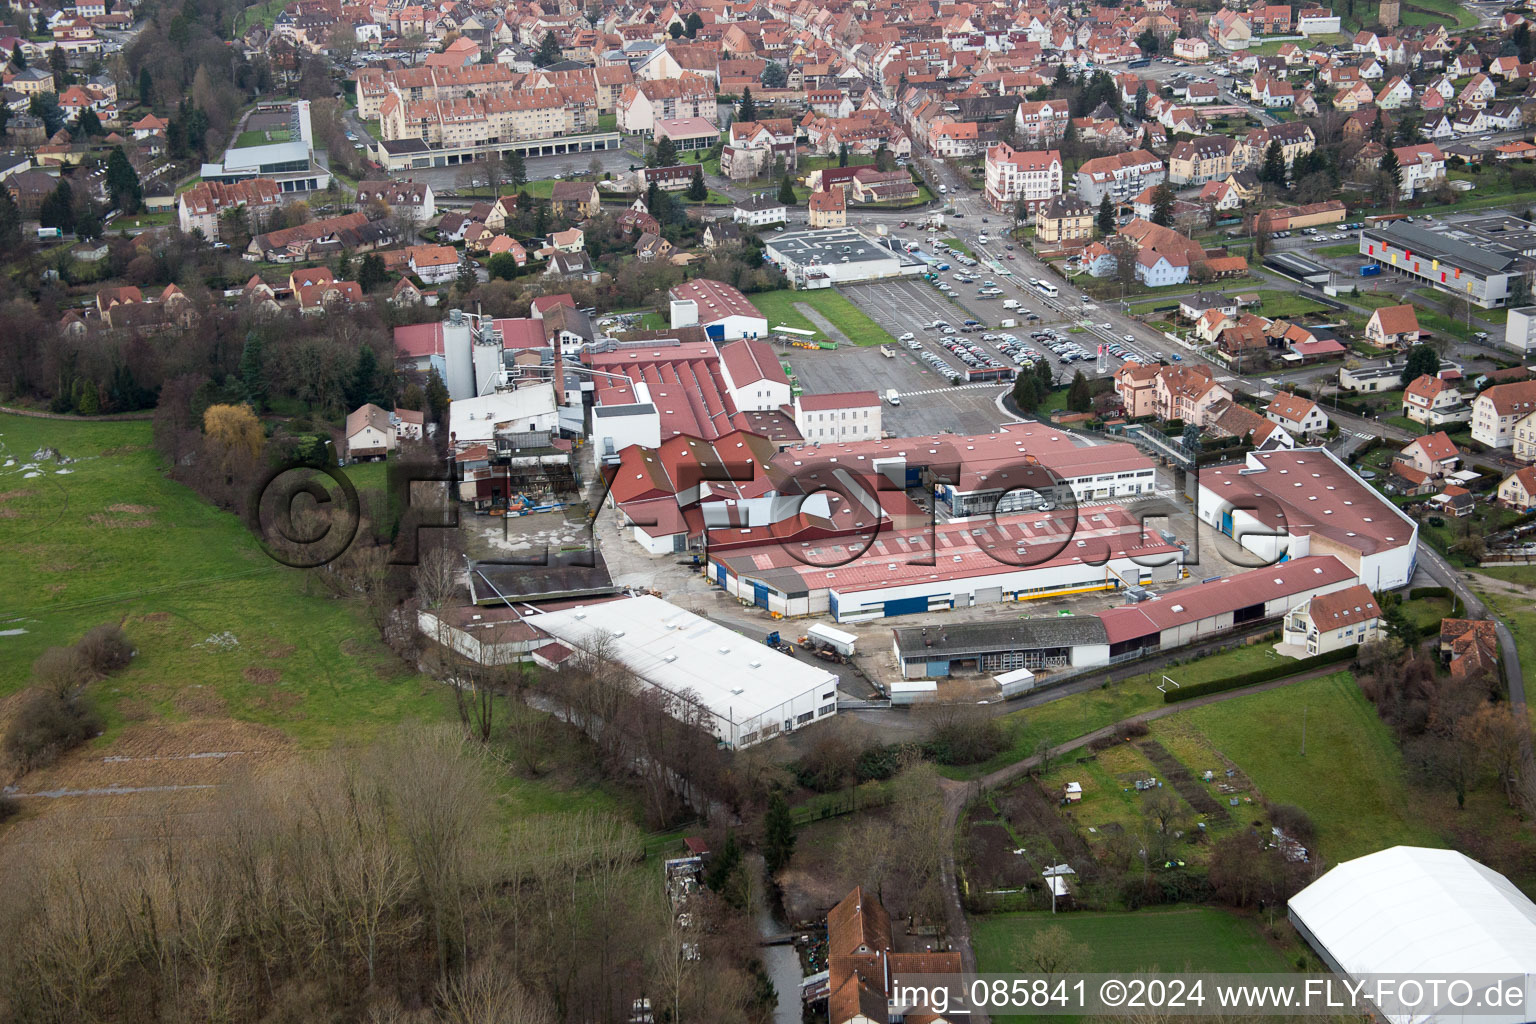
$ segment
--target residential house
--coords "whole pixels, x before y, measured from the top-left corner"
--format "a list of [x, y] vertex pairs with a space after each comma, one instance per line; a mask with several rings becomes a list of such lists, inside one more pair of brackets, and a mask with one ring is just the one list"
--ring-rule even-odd
[[1233, 398], [1231, 390], [1215, 381], [1211, 369], [1203, 365], [1177, 364], [1172, 366], [1163, 366], [1157, 374], [1155, 405], [1156, 415], [1163, 420], [1179, 420], [1203, 428], [1215, 403]]
[[1502, 481], [1497, 492], [1497, 500], [1503, 506], [1522, 513], [1536, 511], [1536, 466], [1527, 466], [1511, 474]]
[[345, 438], [347, 458], [352, 461], [360, 461], [382, 459], [395, 449], [397, 441], [397, 431], [391, 420], [391, 413], [369, 402], [348, 415], [345, 427]]
[[1282, 391], [1277, 393], [1265, 409], [1266, 418], [1285, 429], [1294, 436], [1315, 436], [1326, 432], [1329, 426], [1329, 419], [1316, 402], [1308, 398]]
[[1074, 247], [1083, 245], [1093, 237], [1096, 211], [1089, 203], [1075, 196], [1058, 195], [1035, 209], [1035, 238], [1040, 243], [1065, 247]]
[[1381, 89], [1375, 96], [1375, 102], [1377, 107], [1382, 110], [1398, 110], [1410, 104], [1413, 98], [1413, 90], [1407, 81], [1400, 76], [1394, 76]]
[[1516, 424], [1536, 412], [1536, 379], [1512, 383], [1495, 385], [1484, 390], [1472, 401], [1472, 439], [1492, 448], [1512, 448]]
[[647, 232], [641, 234], [635, 243], [635, 256], [640, 263], [650, 263], [670, 258], [674, 250], [672, 243], [663, 237], [653, 233]]
[[460, 257], [458, 251], [451, 246], [439, 245], [414, 246], [409, 259], [409, 265], [413, 274], [425, 284], [429, 285], [446, 283], [454, 280], [459, 272]]
[[301, 315], [315, 315], [324, 313], [336, 307], [364, 302], [363, 292], [357, 282], [329, 280], [293, 290]]
[[1413, 381], [1404, 389], [1403, 413], [1406, 418], [1428, 427], [1436, 427], [1464, 422], [1469, 419], [1471, 412], [1457, 386], [1452, 382], [1435, 375], [1424, 374]]
[[505, 231], [508, 222], [516, 218], [518, 203], [518, 196], [514, 193], [500, 195], [492, 205], [490, 211], [484, 221], [485, 226], [493, 231], [500, 232]]
[[1134, 419], [1157, 415], [1157, 380], [1161, 367], [1156, 364], [1143, 364], [1129, 360], [1114, 372], [1114, 385], [1125, 411], [1126, 416]]
[[1418, 192], [1432, 188], [1445, 179], [1445, 155], [1438, 145], [1427, 143], [1393, 148], [1400, 167], [1401, 193], [1404, 198], [1410, 198]]
[[545, 275], [568, 279], [596, 280], [599, 275], [584, 251], [576, 253], [563, 253], [557, 252], [552, 255], [545, 270]]
[[787, 206], [766, 192], [737, 203], [733, 209], [733, 218], [736, 223], [754, 227], [767, 225], [782, 224], [787, 221]]
[[1475, 511], [1475, 499], [1469, 490], [1458, 485], [1451, 484], [1444, 487], [1440, 493], [1431, 499], [1430, 505], [1442, 513], [1461, 518], [1472, 515]]
[[1460, 469], [1462, 458], [1459, 449], [1446, 433], [1442, 430], [1415, 439], [1407, 444], [1395, 457], [1397, 461], [1413, 466], [1431, 480], [1440, 481]]
[[595, 184], [588, 182], [572, 182], [560, 181], [553, 184], [550, 209], [553, 216], [570, 220], [582, 220], [595, 215], [600, 207], [600, 196]]
[[1512, 456], [1522, 461], [1536, 461], [1536, 411], [1518, 419], [1512, 430]]
[[1366, 325], [1365, 338], [1376, 346], [1382, 348], [1406, 348], [1419, 341], [1420, 331], [1413, 305], [1404, 304], [1377, 308]]
[[1243, 143], [1229, 137], [1216, 135], [1178, 142], [1169, 154], [1167, 179], [1170, 183], [1181, 186], [1201, 184], [1224, 179], [1247, 167], [1249, 150]]
[[1026, 101], [1020, 103], [1015, 114], [1016, 125], [1019, 137], [1029, 145], [1051, 144], [1059, 140], [1064, 133], [1070, 117], [1069, 105], [1065, 99], [1048, 99], [1041, 101]]
[[436, 216], [435, 199], [430, 184], [407, 179], [402, 181], [386, 180], [367, 180], [359, 182], [357, 190], [357, 202], [359, 207], [366, 207], [375, 203], [381, 203], [389, 207], [392, 212], [418, 226], [425, 224]]
[[230, 210], [244, 208], [246, 217], [246, 230], [262, 231], [273, 214], [283, 206], [284, 196], [278, 182], [269, 178], [256, 178], [233, 183], [200, 182], [177, 195], [178, 222], [181, 231], [187, 234], [197, 230], [209, 242], [221, 241], [221, 218]]
[[1313, 597], [1295, 607], [1286, 616], [1282, 639], [1284, 645], [1305, 649], [1305, 657], [1312, 657], [1344, 648], [1372, 642], [1379, 637], [1381, 629], [1381, 612], [1369, 587], [1362, 583], [1342, 590]]
[[703, 247], [707, 250], [713, 250], [725, 245], [738, 244], [743, 238], [738, 224], [732, 220], [716, 220], [707, 224], [703, 231], [701, 239]]
[[1163, 253], [1152, 247], [1143, 247], [1137, 251], [1135, 273], [1138, 281], [1149, 287], [1162, 287], [1183, 284], [1189, 279], [1190, 261], [1187, 253], [1176, 251]]
[[843, 189], [833, 189], [829, 191], [813, 193], [808, 199], [808, 226], [812, 228], [841, 228], [847, 225], [846, 205]]
[[1440, 650], [1442, 658], [1446, 659], [1453, 678], [1461, 679], [1496, 672], [1500, 648], [1497, 621], [1489, 619], [1477, 620], [1448, 618], [1441, 621]]
[[1191, 62], [1208, 60], [1210, 56], [1210, 45], [1201, 37], [1180, 37], [1173, 42], [1173, 54], [1176, 58]]
[[1254, 34], [1250, 23], [1244, 15], [1224, 7], [1210, 18], [1206, 25], [1211, 37], [1226, 50], [1242, 50], [1248, 47]]

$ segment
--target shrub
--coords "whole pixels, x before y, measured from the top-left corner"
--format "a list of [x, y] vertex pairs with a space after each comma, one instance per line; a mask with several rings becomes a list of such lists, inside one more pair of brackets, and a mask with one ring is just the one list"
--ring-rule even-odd
[[78, 697], [44, 689], [33, 690], [15, 716], [5, 736], [3, 747], [5, 756], [23, 773], [52, 764], [61, 754], [101, 731], [101, 722], [94, 711]]
[[68, 694], [89, 682], [92, 676], [91, 669], [78, 647], [49, 647], [33, 662], [32, 671], [34, 678], [51, 692]]
[[1302, 673], [1311, 669], [1354, 659], [1358, 651], [1358, 645], [1352, 645], [1328, 653], [1287, 663], [1282, 663], [1216, 680], [1192, 684], [1165, 692], [1164, 703], [1171, 703]]
[[1270, 821], [1275, 826], [1304, 846], [1312, 847], [1316, 838], [1316, 827], [1309, 815], [1299, 807], [1289, 804], [1275, 804], [1268, 807]]
[[104, 677], [126, 668], [131, 660], [133, 653], [132, 646], [119, 626], [111, 623], [104, 623], [88, 631], [78, 643], [76, 649], [87, 668], [97, 677]]
[[0, 794], [0, 824], [19, 813], [20, 809], [19, 801], [8, 795]]

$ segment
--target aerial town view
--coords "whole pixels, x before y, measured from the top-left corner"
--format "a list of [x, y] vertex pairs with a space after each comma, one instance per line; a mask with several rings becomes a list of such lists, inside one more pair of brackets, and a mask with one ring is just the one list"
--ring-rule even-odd
[[1516, 1024], [1536, 1020], [1536, 726], [1523, 671], [1536, 665], [1536, 0], [1335, 0], [1341, 7], [1196, 0], [0, 0], [0, 851], [0, 1021], [82, 1024], [981, 1024], [1016, 1021], [1302, 1020]]

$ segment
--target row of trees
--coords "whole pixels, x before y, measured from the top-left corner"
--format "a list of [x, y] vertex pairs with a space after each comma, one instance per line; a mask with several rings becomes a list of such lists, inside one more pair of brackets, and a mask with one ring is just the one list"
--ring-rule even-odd
[[11, 953], [0, 965], [0, 1000], [15, 1020], [111, 1022], [298, 1018], [406, 1022], [516, 1021], [523, 1024], [625, 1019], [635, 998], [649, 998], [676, 1022], [754, 1020], [762, 994], [750, 969], [751, 943], [707, 898], [698, 902], [699, 927], [719, 929], [702, 963], [683, 956], [686, 935], [673, 918], [635, 829], [610, 816], [577, 812], [504, 820], [497, 810], [496, 767], [483, 747], [446, 725], [401, 728], [369, 748], [295, 759], [288, 768], [224, 785], [197, 827], [115, 847], [109, 859], [84, 846], [17, 854], [30, 885], [7, 887], [0, 910]]

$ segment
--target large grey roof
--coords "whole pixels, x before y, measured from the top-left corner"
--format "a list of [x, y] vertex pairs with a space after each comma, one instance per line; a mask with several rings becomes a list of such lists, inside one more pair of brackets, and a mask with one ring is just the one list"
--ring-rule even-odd
[[1433, 259], [1446, 260], [1454, 265], [1486, 274], [1508, 273], [1516, 257], [1491, 245], [1478, 246], [1449, 237], [1442, 232], [1396, 221], [1365, 230], [1365, 236], [1386, 242]]
[[602, 556], [597, 550], [556, 552], [551, 549], [542, 561], [524, 564], [512, 562], [477, 562], [472, 564], [469, 579], [472, 602], [478, 604], [499, 604], [514, 601], [536, 601], [612, 594], [617, 592]]
[[1074, 616], [1032, 618], [999, 622], [949, 623], [939, 625], [900, 627], [894, 629], [897, 647], [903, 657], [912, 658], [924, 655], [946, 658], [962, 657], [990, 652], [1055, 648], [1094, 644], [1109, 644], [1108, 635], [1104, 623], [1098, 616]]

